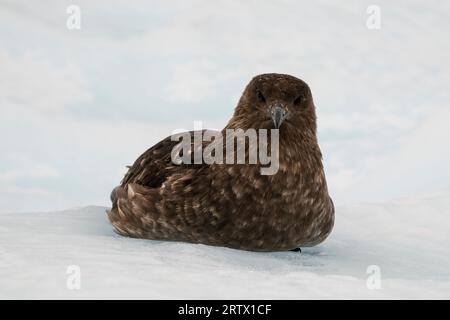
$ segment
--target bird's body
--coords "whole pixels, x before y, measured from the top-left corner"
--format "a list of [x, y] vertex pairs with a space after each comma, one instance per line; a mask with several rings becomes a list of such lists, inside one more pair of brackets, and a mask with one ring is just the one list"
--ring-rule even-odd
[[[322, 156], [317, 142], [314, 107], [309, 89], [303, 81], [287, 75], [269, 74], [255, 77], [246, 88], [233, 117], [223, 131], [227, 129], [272, 129], [273, 125], [268, 114], [260, 115], [261, 105], [271, 108], [276, 104], [284, 107], [289, 113], [279, 128], [279, 167], [276, 173], [271, 175], [261, 175], [262, 163], [252, 164], [173, 164], [170, 153], [178, 143], [169, 137], [156, 144], [137, 159], [124, 178], [121, 185], [112, 192], [113, 207], [108, 213], [109, 218], [118, 233], [126, 236], [151, 239], [183, 241], [258, 251], [273, 251], [294, 249], [300, 246], [311, 246], [322, 242], [331, 232], [334, 221], [334, 206], [329, 196], [322, 164]], [[297, 95], [303, 96], [297, 111], [293, 110]], [[263, 99], [257, 99], [261, 91], [265, 91]], [[292, 95], [293, 101], [286, 102]]]

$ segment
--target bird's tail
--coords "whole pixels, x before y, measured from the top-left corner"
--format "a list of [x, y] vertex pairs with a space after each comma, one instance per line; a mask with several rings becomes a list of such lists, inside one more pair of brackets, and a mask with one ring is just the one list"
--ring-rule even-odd
[[155, 221], [153, 218], [158, 209], [155, 206], [158, 194], [155, 189], [135, 184], [127, 184], [124, 186], [119, 186], [114, 189], [111, 194], [112, 209], [107, 211], [108, 218], [118, 234], [136, 238], [153, 238], [149, 231], [153, 229]]

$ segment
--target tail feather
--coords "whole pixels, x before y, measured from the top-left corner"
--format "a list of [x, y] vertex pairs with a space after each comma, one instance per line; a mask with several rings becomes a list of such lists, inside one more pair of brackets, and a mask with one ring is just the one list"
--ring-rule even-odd
[[128, 184], [124, 186], [119, 186], [114, 189], [111, 194], [112, 208], [107, 213], [109, 219], [118, 234], [131, 237], [148, 238], [155, 238], [151, 231], [155, 228], [155, 221], [154, 217], [158, 215], [158, 211], [155, 205], [158, 199], [158, 194], [157, 189], [151, 188], [147, 188], [143, 186], [135, 184]]

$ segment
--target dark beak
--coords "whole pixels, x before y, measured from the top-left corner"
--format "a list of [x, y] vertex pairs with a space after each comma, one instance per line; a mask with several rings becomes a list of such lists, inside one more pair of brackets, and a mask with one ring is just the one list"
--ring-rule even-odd
[[284, 120], [286, 119], [287, 113], [281, 104], [276, 104], [270, 108], [270, 112], [272, 120], [276, 129], [279, 129]]

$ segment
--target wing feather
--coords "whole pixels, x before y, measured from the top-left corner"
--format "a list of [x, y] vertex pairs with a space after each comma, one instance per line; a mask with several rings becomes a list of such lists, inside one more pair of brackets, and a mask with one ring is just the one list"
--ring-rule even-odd
[[[183, 164], [179, 165], [173, 163], [171, 157], [171, 153], [174, 147], [181, 142], [177, 141], [172, 141], [171, 136], [169, 136], [150, 148], [141, 155], [128, 170], [121, 183], [122, 186], [131, 183], [142, 185], [152, 188], [159, 188], [170, 175], [181, 170], [183, 170], [188, 166]], [[192, 144], [191, 145], [191, 150], [193, 151], [193, 138], [194, 131], [190, 131]], [[210, 142], [203, 142], [203, 146], [204, 146]]]

